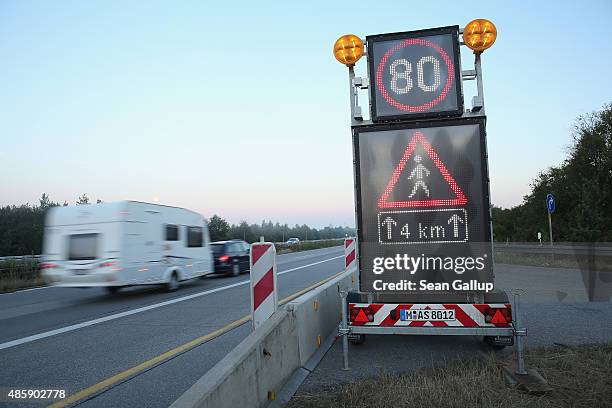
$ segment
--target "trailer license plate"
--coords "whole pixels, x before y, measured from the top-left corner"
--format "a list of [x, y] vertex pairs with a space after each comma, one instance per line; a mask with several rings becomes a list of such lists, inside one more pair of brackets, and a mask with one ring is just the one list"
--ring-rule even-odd
[[403, 321], [456, 321], [455, 310], [446, 309], [442, 310], [418, 309], [401, 309], [400, 312], [400, 320]]

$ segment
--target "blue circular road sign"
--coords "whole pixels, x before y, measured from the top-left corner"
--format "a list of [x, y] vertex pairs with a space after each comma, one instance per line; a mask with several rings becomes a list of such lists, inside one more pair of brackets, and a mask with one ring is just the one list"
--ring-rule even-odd
[[547, 208], [549, 213], [554, 213], [556, 208], [555, 200], [553, 195], [549, 193], [548, 195], [547, 193], [546, 202]]

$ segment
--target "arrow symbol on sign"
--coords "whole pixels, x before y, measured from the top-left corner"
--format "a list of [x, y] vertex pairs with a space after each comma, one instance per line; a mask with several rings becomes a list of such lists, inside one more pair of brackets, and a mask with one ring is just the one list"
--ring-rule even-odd
[[392, 217], [387, 217], [382, 223], [381, 225], [387, 227], [387, 237], [389, 240], [392, 239], [392, 227], [397, 225], [396, 221], [391, 218]]
[[449, 219], [447, 222], [448, 224], [453, 223], [453, 228], [454, 238], [458, 238], [459, 234], [459, 223], [464, 223], [464, 220], [457, 215], [458, 214], [453, 214]]

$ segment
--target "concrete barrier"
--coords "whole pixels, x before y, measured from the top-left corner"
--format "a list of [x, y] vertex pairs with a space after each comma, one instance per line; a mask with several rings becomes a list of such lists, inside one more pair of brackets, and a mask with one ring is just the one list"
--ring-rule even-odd
[[352, 286], [352, 282], [350, 273], [345, 273], [337, 278], [307, 293], [286, 305], [287, 311], [291, 313], [296, 318], [300, 357], [300, 365], [303, 366], [317, 350], [325, 339], [332, 333], [336, 333], [341, 319], [341, 308], [339, 290]]
[[325, 340], [335, 335], [340, 319], [340, 298], [338, 290], [353, 286], [356, 270], [351, 270], [299, 297], [278, 310], [264, 324], [254, 331], [171, 405], [172, 408], [193, 407], [262, 407], [269, 404], [293, 374], [299, 373], [308, 362], [325, 344]]

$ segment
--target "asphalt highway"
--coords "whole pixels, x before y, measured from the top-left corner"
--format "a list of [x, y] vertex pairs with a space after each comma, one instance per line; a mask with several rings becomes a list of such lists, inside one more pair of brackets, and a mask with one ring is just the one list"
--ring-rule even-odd
[[[241, 325], [188, 351], [176, 355], [161, 364], [155, 364], [107, 387], [103, 382], [195, 339], [213, 333], [250, 313], [248, 273], [237, 277], [214, 276], [183, 283], [179, 291], [168, 293], [158, 288], [129, 288], [111, 296], [101, 289], [43, 288], [0, 295], [0, 390], [18, 389], [63, 389], [70, 395], [89, 389], [78, 407], [167, 407], [251, 332], [250, 322]], [[343, 267], [343, 247], [336, 247], [277, 256], [279, 296], [280, 300], [341, 271]], [[0, 396], [0, 406], [42, 406], [38, 401], [16, 402]]]

